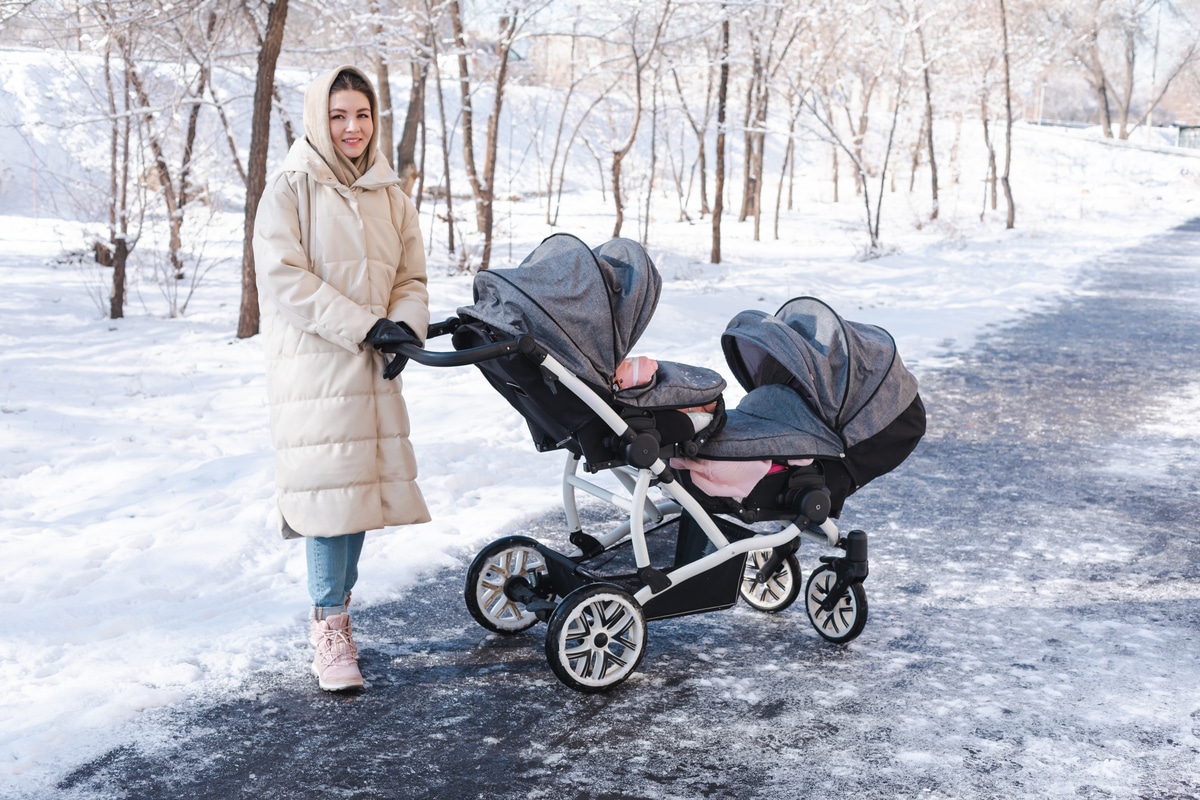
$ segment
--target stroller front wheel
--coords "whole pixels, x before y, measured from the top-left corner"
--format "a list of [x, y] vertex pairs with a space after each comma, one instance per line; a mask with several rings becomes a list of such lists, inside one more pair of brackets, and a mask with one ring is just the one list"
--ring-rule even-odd
[[570, 592], [559, 604], [549, 618], [546, 636], [545, 651], [550, 666], [559, 680], [576, 691], [591, 693], [607, 690], [625, 680], [637, 667], [645, 653], [647, 642], [647, 627], [642, 609], [633, 596], [619, 586], [609, 583], [593, 583]]
[[831, 608], [825, 608], [825, 601], [834, 588], [838, 578], [837, 571], [829, 566], [823, 566], [811, 572], [806, 589], [806, 607], [810, 621], [818, 633], [828, 641], [839, 644], [847, 643], [857, 637], [865, 627], [868, 612], [866, 594], [861, 582], [852, 582], [846, 588], [844, 593]]
[[529, 537], [509, 536], [495, 541], [484, 547], [476, 556], [468, 569], [464, 597], [468, 611], [481, 626], [496, 633], [511, 634], [527, 630], [538, 622], [537, 616], [524, 608], [505, 593], [505, 586], [508, 580], [515, 577], [528, 579], [532, 575], [545, 575], [546, 562], [536, 548], [537, 542]]
[[757, 582], [758, 573], [772, 555], [772, 549], [750, 551], [747, 557], [740, 586], [740, 595], [749, 605], [757, 610], [769, 613], [776, 613], [789, 607], [799, 595], [801, 584], [801, 572], [799, 562], [794, 554], [788, 555], [779, 565], [775, 572], [764, 582]]

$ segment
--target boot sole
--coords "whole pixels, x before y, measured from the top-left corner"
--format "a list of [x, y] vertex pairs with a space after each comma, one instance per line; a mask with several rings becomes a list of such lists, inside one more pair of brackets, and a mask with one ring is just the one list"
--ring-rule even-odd
[[318, 678], [319, 688], [328, 691], [340, 691], [355, 688], [362, 688], [364, 683], [361, 677], [356, 681], [352, 680], [338, 683], [326, 682], [322, 677], [318, 669], [314, 665], [310, 668], [314, 675]]

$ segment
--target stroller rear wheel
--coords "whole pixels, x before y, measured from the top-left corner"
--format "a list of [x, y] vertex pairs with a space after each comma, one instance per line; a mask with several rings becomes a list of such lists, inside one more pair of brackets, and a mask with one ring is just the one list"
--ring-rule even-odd
[[546, 562], [536, 548], [537, 542], [529, 537], [509, 536], [495, 541], [484, 547], [476, 556], [468, 569], [464, 595], [467, 608], [472, 617], [483, 627], [496, 633], [509, 634], [527, 630], [538, 622], [538, 617], [510, 598], [505, 592], [506, 582], [513, 577], [529, 579], [531, 575], [546, 575]]
[[550, 667], [561, 681], [574, 690], [590, 693], [606, 690], [622, 682], [635, 670], [645, 653], [647, 642], [647, 627], [642, 609], [633, 596], [619, 586], [609, 583], [595, 583], [578, 588], [563, 598], [548, 620], [545, 650]]
[[851, 582], [846, 588], [845, 592], [829, 610], [822, 605], [834, 588], [838, 578], [836, 570], [826, 565], [812, 572], [807, 583], [806, 594], [806, 607], [810, 621], [818, 633], [828, 641], [839, 644], [849, 642], [858, 636], [865, 627], [868, 610], [865, 590], [860, 582]]
[[747, 556], [740, 588], [741, 597], [752, 607], [760, 611], [771, 613], [782, 611], [791, 605], [799, 595], [801, 584], [801, 572], [799, 562], [794, 554], [788, 555], [779, 565], [776, 571], [764, 582], [757, 582], [757, 574], [772, 555], [772, 549], [750, 551]]

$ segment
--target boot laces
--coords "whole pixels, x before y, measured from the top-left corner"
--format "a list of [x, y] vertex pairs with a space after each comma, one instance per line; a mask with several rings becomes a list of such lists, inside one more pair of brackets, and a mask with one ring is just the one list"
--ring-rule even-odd
[[343, 628], [323, 628], [321, 632], [321, 639], [319, 648], [333, 661], [338, 661], [346, 658], [357, 660], [357, 648], [352, 636], [352, 632], [349, 621]]

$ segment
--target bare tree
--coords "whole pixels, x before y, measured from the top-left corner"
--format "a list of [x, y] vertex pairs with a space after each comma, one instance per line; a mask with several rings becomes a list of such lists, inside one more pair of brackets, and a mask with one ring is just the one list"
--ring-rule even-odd
[[[893, 9], [875, 9], [886, 17], [864, 28], [855, 28], [858, 39], [837, 39], [843, 47], [860, 54], [859, 59], [842, 75], [840, 83], [819, 77], [806, 89], [797, 86], [797, 93], [816, 124], [818, 133], [844, 153], [855, 167], [859, 190], [863, 197], [870, 256], [882, 253], [880, 233], [882, 216], [882, 203], [897, 127], [908, 86], [904, 65], [907, 59], [909, 39], [914, 29], [886, 13]], [[891, 122], [880, 148], [877, 192], [873, 202], [869, 182], [872, 171], [867, 162], [867, 152], [871, 101], [876, 87], [884, 80], [894, 82], [894, 93], [889, 100]], [[848, 103], [851, 97], [859, 97], [859, 111], [856, 116]], [[856, 85], [847, 85], [844, 81], [849, 76], [856, 79]], [[831, 67], [837, 61], [827, 61], [824, 66]], [[878, 58], [873, 62], [867, 59], [868, 54]]]
[[716, 155], [714, 198], [712, 213], [712, 242], [710, 260], [713, 264], [721, 264], [721, 227], [725, 178], [726, 118], [730, 68], [729, 63], [730, 27], [727, 3], [722, 1], [722, 15], [720, 31], [719, 72], [717, 87]]
[[[931, 205], [930, 220], [937, 219], [939, 213], [938, 178], [934, 130], [934, 119], [932, 93], [931, 68], [932, 62], [926, 47], [925, 19], [918, 19], [916, 26], [916, 31], [921, 62], [921, 71], [924, 95], [924, 108], [923, 129], [926, 142], [931, 183]], [[920, 14], [920, 5], [915, 13]]]
[[[129, 110], [129, 87], [125, 86], [121, 92], [123, 108], [119, 108], [114, 82], [111, 48], [113, 41], [105, 42], [104, 63], [105, 98], [107, 102], [111, 128], [108, 245], [97, 244], [96, 261], [113, 269], [113, 275], [109, 303], [109, 318], [114, 319], [123, 318], [126, 293], [127, 268], [129, 255], [137, 239], [130, 236], [130, 218], [129, 185], [131, 157], [130, 149], [131, 117]], [[126, 73], [122, 69], [121, 76], [125, 79]]]
[[564, 145], [563, 138], [571, 110], [579, 105], [576, 101], [584, 87], [598, 78], [595, 70], [576, 71], [579, 62], [578, 51], [581, 39], [576, 21], [574, 30], [569, 36], [570, 45], [568, 59], [569, 77], [555, 128], [546, 181], [547, 202], [546, 209], [546, 224], [556, 226], [561, 204], [561, 199], [571, 150], [583, 127], [592, 113], [611, 92], [620, 78], [615, 78], [610, 83], [594, 93], [590, 100], [582, 100], [586, 105], [576, 113], [571, 132]]
[[700, 176], [700, 217], [707, 216], [709, 212], [708, 201], [708, 164], [707, 155], [708, 123], [713, 115], [713, 92], [716, 82], [715, 58], [708, 62], [704, 71], [704, 105], [701, 113], [693, 114], [688, 104], [688, 97], [679, 78], [678, 69], [671, 67], [671, 76], [679, 96], [679, 106], [683, 111], [684, 117], [696, 138], [696, 162]]
[[[440, 8], [436, 8], [429, 0], [425, 0], [424, 19], [417, 23], [419, 27], [410, 54], [410, 86], [408, 103], [397, 149], [395, 165], [402, 182], [402, 187], [406, 193], [413, 195], [413, 188], [419, 179], [423, 182], [423, 170], [419, 167], [416, 156], [418, 140], [424, 135], [426, 90], [430, 69], [438, 69], [435, 61], [437, 53], [437, 26], [442, 20]], [[415, 202], [420, 206], [421, 191], [415, 193]], [[423, 160], [425, 151], [422, 146], [421, 151]], [[444, 103], [440, 96], [438, 101]]]
[[509, 16], [501, 17], [499, 38], [497, 44], [498, 67], [494, 86], [492, 110], [488, 118], [485, 149], [484, 171], [481, 182], [482, 218], [481, 231], [484, 235], [484, 244], [481, 258], [480, 269], [487, 269], [490, 262], [494, 223], [495, 183], [500, 122], [509, 67], [509, 58], [518, 29], [517, 9], [512, 8]]
[[483, 187], [475, 161], [474, 146], [474, 112], [472, 104], [470, 71], [467, 47], [462, 19], [462, 12], [460, 0], [448, 0], [446, 7], [449, 13], [459, 71], [459, 81], [461, 105], [460, 118], [464, 167], [475, 199], [477, 230], [482, 232], [485, 226], [483, 206]]
[[671, 0], [664, 0], [653, 23], [648, 43], [643, 44], [640, 31], [642, 8], [636, 5], [628, 23], [629, 38], [626, 43], [630, 51], [631, 75], [634, 86], [633, 105], [628, 133], [622, 142], [614, 147], [611, 154], [611, 185], [615, 207], [614, 238], [620, 237], [624, 219], [624, 201], [622, 187], [622, 165], [636, 141], [644, 106], [644, 71], [656, 53], [671, 14]]
[[[440, 14], [435, 13], [434, 0], [425, 0], [425, 19], [426, 31], [424, 37], [430, 48], [429, 62], [434, 72], [434, 85], [438, 104], [439, 118], [440, 141], [443, 160], [443, 173], [444, 193], [446, 204], [447, 242], [448, 253], [454, 254], [456, 250], [455, 241], [455, 224], [451, 178], [450, 148], [446, 110], [442, 87], [442, 79], [440, 67], [437, 28], [441, 20]], [[402, 164], [406, 157], [405, 152], [399, 152], [398, 163]], [[407, 157], [412, 161], [410, 153]]]
[[[1051, 27], [1041, 35], [1060, 42], [1067, 63], [1077, 68], [1090, 87], [1095, 100], [1100, 125], [1105, 137], [1125, 139], [1139, 125], [1149, 118], [1172, 84], [1200, 55], [1200, 33], [1194, 20], [1195, 4], [1149, 0], [1059, 0], [1047, 4], [1040, 17]], [[1014, 9], [1011, 3], [1008, 11], [1010, 36], [1030, 24], [1031, 12]], [[1163, 53], [1161, 32], [1164, 7], [1169, 14], [1170, 46]], [[1148, 71], [1144, 64], [1148, 56], [1151, 62]]]
[[259, 310], [253, 250], [254, 225], [258, 204], [266, 183], [267, 161], [275, 70], [281, 48], [288, 9], [288, 0], [272, 0], [269, 5], [262, 45], [258, 53], [256, 79], [251, 127], [251, 143], [247, 169], [246, 208], [243, 242], [242, 292], [237, 332], [237, 338], [247, 338], [259, 332]]
[[749, 38], [751, 68], [747, 90], [747, 100], [744, 121], [744, 174], [741, 210], [738, 221], [744, 221], [749, 215], [754, 217], [754, 238], [757, 242], [760, 237], [764, 158], [771, 88], [781, 67], [789, 62], [788, 55], [807, 20], [803, 14], [788, 15], [789, 5], [748, 6], [743, 12], [743, 26]]
[[0, 26], [19, 15], [35, 2], [33, 0], [0, 0]]
[[1012, 107], [1011, 62], [1008, 29], [1008, 16], [1004, 0], [999, 0], [1000, 19], [1002, 31], [1006, 118], [1005, 141], [1005, 156], [1004, 169], [1001, 179], [1007, 204], [1006, 228], [1011, 229], [1015, 226], [1015, 204], [1013, 198], [1010, 181], [1012, 142], [1013, 112]]

